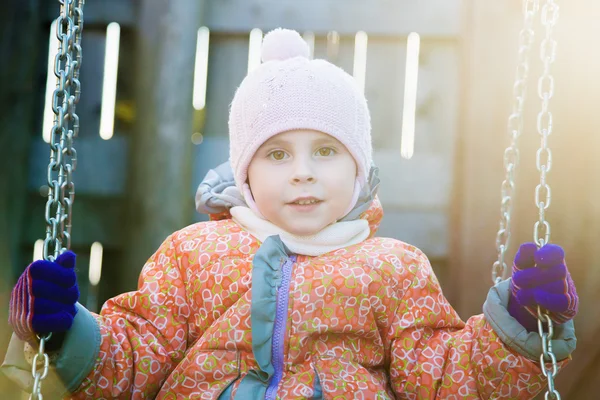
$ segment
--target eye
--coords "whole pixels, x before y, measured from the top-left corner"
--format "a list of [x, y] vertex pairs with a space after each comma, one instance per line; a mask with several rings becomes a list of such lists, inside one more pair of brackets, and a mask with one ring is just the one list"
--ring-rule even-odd
[[329, 147], [324, 147], [317, 150], [317, 155], [325, 157], [327, 157], [331, 156], [335, 154], [335, 150], [333, 148]]
[[268, 157], [276, 161], [280, 161], [286, 158], [286, 156], [287, 156], [285, 152], [280, 150], [275, 150], [277, 151], [272, 151], [272, 152], [268, 154]]

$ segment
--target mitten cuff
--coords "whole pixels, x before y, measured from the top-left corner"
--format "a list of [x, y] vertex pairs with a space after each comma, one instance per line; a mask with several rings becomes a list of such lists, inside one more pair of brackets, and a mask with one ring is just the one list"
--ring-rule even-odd
[[[74, 319], [72, 327], [67, 331], [62, 348], [56, 357], [52, 357], [55, 361], [48, 377], [44, 380], [42, 393], [45, 398], [62, 398], [68, 393], [74, 392], [81, 384], [84, 379], [92, 370], [99, 352], [101, 340], [100, 328], [93, 314], [77, 302], [77, 313]], [[20, 386], [24, 391], [31, 392], [33, 385], [30, 365], [27, 361], [24, 352], [24, 343], [13, 333], [3, 364], [0, 369], [5, 375]]]
[[[522, 325], [508, 312], [508, 308], [510, 295], [510, 278], [499, 283], [490, 289], [486, 300], [483, 306], [483, 312], [486, 319], [492, 328], [504, 343], [511, 349], [524, 356], [537, 361], [542, 353], [542, 341], [537, 332], [528, 332], [526, 328]], [[569, 321], [564, 324], [554, 326], [554, 338], [552, 342], [553, 351], [558, 361], [568, 358], [574, 350], [576, 346], [576, 340], [573, 321]]]

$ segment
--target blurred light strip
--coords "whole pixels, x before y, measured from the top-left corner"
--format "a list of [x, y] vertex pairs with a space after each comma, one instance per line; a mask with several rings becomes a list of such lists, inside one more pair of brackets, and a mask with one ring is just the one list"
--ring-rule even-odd
[[119, 58], [120, 36], [120, 24], [113, 22], [107, 26], [105, 53], [104, 73], [101, 110], [100, 123], [100, 138], [107, 140], [113, 137], [114, 130], [114, 123], [117, 83], [118, 64]]
[[420, 38], [417, 33], [413, 32], [408, 35], [407, 46], [404, 103], [402, 127], [401, 150], [401, 154], [405, 159], [409, 159], [413, 156], [414, 150], [415, 120], [419, 59]]
[[365, 87], [366, 71], [367, 55], [368, 35], [363, 31], [358, 31], [355, 36], [354, 62], [353, 69], [353, 75], [356, 80], [359, 87], [364, 94]]
[[263, 33], [260, 29], [256, 28], [250, 32], [249, 40], [248, 63], [248, 74], [261, 64], [261, 50], [263, 35]]
[[33, 261], [42, 260], [43, 258], [43, 252], [44, 240], [42, 239], [38, 239], [34, 244], [33, 257]]
[[193, 102], [193, 106], [195, 110], [201, 110], [205, 107], [206, 103], [207, 78], [208, 70], [209, 43], [210, 35], [210, 30], [206, 27], [200, 27], [197, 33], [197, 41], [195, 63], [194, 81]]
[[89, 274], [89, 280], [91, 285], [94, 286], [98, 285], [101, 277], [102, 262], [103, 252], [103, 246], [98, 242], [94, 242], [91, 247], [90, 259]]
[[314, 59], [315, 36], [312, 31], [307, 31], [303, 34], [303, 38], [307, 43], [309, 47], [309, 57], [311, 60]]
[[57, 21], [55, 19], [51, 25], [49, 34], [48, 55], [47, 77], [46, 86], [45, 101], [43, 117], [42, 133], [43, 139], [46, 143], [50, 142], [51, 133], [54, 123], [54, 119], [55, 115], [52, 109], [53, 98], [53, 94], [57, 84], [57, 78], [54, 73], [55, 59], [59, 44], [56, 32]]
[[329, 31], [327, 35], [327, 56], [330, 61], [336, 61], [338, 57], [339, 53], [340, 41], [340, 37], [337, 31]]

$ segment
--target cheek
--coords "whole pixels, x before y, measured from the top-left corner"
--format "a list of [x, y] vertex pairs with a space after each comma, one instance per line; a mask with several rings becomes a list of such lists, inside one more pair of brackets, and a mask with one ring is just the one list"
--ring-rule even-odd
[[339, 207], [346, 208], [351, 200], [353, 196], [355, 187], [356, 179], [355, 177], [350, 176], [347, 178], [337, 180], [335, 188], [336, 197], [337, 201]]
[[351, 197], [354, 191], [357, 174], [356, 176], [356, 166], [353, 159], [349, 159], [331, 166], [333, 167], [327, 170], [327, 175], [328, 177], [326, 185], [330, 189], [330, 193], [338, 195], [339, 200], [344, 202], [346, 197]]
[[248, 172], [248, 178], [251, 191], [257, 205], [261, 210], [271, 204], [273, 199], [279, 198], [281, 183], [277, 173], [278, 171], [269, 166], [264, 165], [259, 162], [250, 165]]
[[274, 190], [274, 185], [270, 184], [266, 179], [259, 179], [250, 184], [251, 191], [255, 200], [258, 204], [267, 202], [268, 204], [268, 199], [273, 199], [273, 196], [276, 194]]
[[255, 203], [258, 209], [266, 219], [272, 222], [277, 220], [279, 212], [281, 193], [280, 185], [271, 177], [267, 179], [259, 179], [250, 186]]

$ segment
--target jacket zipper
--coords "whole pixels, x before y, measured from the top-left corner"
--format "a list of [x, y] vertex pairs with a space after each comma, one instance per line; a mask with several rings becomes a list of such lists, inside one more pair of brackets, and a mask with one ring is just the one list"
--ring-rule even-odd
[[281, 283], [277, 291], [276, 315], [272, 340], [272, 363], [274, 367], [274, 373], [267, 388], [265, 396], [265, 400], [273, 400], [276, 398], [277, 388], [282, 377], [283, 372], [284, 346], [284, 338], [287, 319], [287, 315], [289, 298], [289, 290], [290, 286], [292, 265], [296, 260], [296, 256], [290, 256], [282, 266], [282, 276]]

